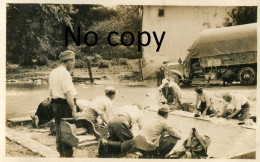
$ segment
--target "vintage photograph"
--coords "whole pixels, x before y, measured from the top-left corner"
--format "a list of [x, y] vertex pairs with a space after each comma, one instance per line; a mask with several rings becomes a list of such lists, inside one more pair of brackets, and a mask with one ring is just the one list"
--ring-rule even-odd
[[257, 66], [257, 6], [196, 6], [144, 5], [106, 5], [84, 4], [25, 4], [7, 3], [6, 8], [6, 114], [5, 151], [6, 157], [63, 158], [101, 158], [146, 159], [256, 159]]

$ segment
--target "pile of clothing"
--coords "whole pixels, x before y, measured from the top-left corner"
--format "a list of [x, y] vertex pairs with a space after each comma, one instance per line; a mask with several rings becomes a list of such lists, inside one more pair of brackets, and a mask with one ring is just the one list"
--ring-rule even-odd
[[190, 136], [184, 142], [182, 146], [179, 150], [173, 152], [173, 154], [167, 156], [170, 158], [177, 159], [204, 159], [208, 157], [207, 151], [211, 141], [210, 137], [203, 135], [203, 136], [198, 133], [195, 128], [192, 128], [192, 131]]

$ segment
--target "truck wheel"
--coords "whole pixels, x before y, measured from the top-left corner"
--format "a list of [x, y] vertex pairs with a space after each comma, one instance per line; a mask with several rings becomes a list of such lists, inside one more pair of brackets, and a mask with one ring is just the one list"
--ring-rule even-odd
[[170, 79], [175, 81], [175, 83], [177, 83], [179, 85], [180, 80], [178, 75], [176, 74], [171, 74], [170, 78], [172, 78]]
[[245, 67], [241, 69], [238, 74], [239, 80], [243, 85], [251, 85], [256, 83], [256, 71], [252, 68], [249, 67]]

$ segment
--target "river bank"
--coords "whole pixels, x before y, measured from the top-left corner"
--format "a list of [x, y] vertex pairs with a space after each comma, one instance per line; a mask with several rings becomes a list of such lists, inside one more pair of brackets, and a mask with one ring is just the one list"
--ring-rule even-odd
[[[124, 64], [120, 65], [116, 65], [112, 63], [109, 64], [108, 67], [102, 67], [104, 68], [97, 67], [93, 67], [91, 68], [92, 76], [95, 82], [95, 80], [107, 80], [111, 81], [130, 82], [138, 82], [142, 81], [142, 78], [139, 72], [137, 61], [138, 60], [126, 60], [128, 61]], [[55, 65], [49, 66], [24, 67], [14, 64], [9, 64], [6, 68], [6, 81], [9, 82], [29, 82], [41, 80], [41, 81], [48, 82], [49, 72], [50, 74], [51, 70], [58, 66], [57, 62]], [[72, 72], [73, 77], [76, 78], [85, 78], [86, 81], [90, 81], [90, 79], [89, 72], [87, 68], [75, 68]], [[151, 76], [150, 78], [145, 80], [156, 80], [155, 76]]]

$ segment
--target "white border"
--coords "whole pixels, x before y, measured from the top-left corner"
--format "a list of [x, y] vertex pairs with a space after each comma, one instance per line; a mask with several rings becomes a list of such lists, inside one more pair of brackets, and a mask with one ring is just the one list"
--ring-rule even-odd
[[256, 0], [6, 0], [6, 3], [45, 3], [54, 4], [52, 3], [59, 4], [106, 4], [111, 5], [115, 4], [120, 5], [118, 4], [129, 5], [169, 5], [190, 6], [256, 6], [258, 1]]
[[[97, 158], [93, 159], [87, 158], [60, 159], [46, 158], [5, 158], [5, 104], [6, 98], [5, 94], [6, 86], [5, 88], [6, 82], [6, 48], [6, 3], [37, 3], [60, 4], [89, 4], [112, 5], [150, 5], [189, 6], [258, 6], [258, 22], [260, 16], [259, 7], [260, 1], [256, 0], [128, 0], [130, 1], [122, 0], [6, 0], [0, 2], [0, 22], [1, 26], [0, 31], [0, 122], [0, 136], [0, 145], [1, 143], [0, 152], [0, 161], [48, 161], [78, 161], [120, 161], [149, 161], [174, 161], [171, 159], [166, 159], [162, 160], [156, 159], [103, 159]], [[259, 153], [260, 149], [260, 139], [259, 120], [258, 122], [256, 140], [257, 152], [257, 160], [242, 160], [242, 161], [258, 161], [260, 157]], [[240, 161], [241, 160], [221, 159], [211, 159], [212, 162], [217, 161], [224, 161], [222, 162], [231, 161]], [[259, 41], [260, 39], [259, 30], [258, 31], [258, 55], [259, 53], [260, 45]], [[258, 107], [257, 112], [257, 118], [260, 119], [260, 111]], [[257, 98], [260, 97], [259, 91], [259, 87], [257, 85]], [[258, 81], [260, 78], [259, 74], [260, 70], [260, 66], [258, 66]], [[188, 158], [181, 161], [190, 161]], [[260, 57], [258, 57], [258, 63], [260, 63]], [[257, 28], [260, 29], [259, 22]], [[257, 100], [257, 105], [259, 105], [259, 100]]]

